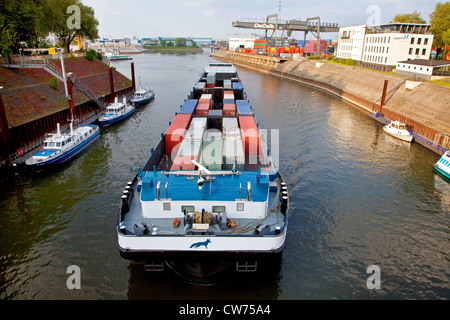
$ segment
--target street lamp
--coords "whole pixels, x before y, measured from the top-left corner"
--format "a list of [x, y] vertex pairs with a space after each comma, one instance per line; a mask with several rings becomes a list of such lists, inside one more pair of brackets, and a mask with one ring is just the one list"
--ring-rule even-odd
[[57, 50], [60, 54], [61, 64], [63, 78], [64, 82], [66, 98], [68, 100], [70, 100], [70, 97], [68, 93], [67, 82], [65, 68], [64, 60], [63, 56], [64, 50], [63, 48], [57, 48]]

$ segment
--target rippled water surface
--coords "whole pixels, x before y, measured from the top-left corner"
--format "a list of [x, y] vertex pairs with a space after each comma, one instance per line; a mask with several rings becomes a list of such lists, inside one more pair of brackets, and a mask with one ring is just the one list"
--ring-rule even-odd
[[[115, 231], [119, 199], [123, 188], [149, 156], [150, 148], [155, 146], [207, 63], [213, 61], [207, 54], [157, 54], [140, 54], [134, 57], [136, 75], [142, 85], [149, 85], [156, 92], [156, 99], [136, 112], [131, 118], [110, 128], [102, 129], [100, 140], [73, 161], [57, 170], [32, 176], [20, 175], [2, 185], [0, 196], [0, 298], [5, 299], [435, 299], [450, 299], [450, 184], [433, 173], [432, 166], [440, 157], [416, 144], [399, 141], [383, 133], [382, 127], [357, 108], [329, 94], [298, 83], [238, 67], [238, 71], [262, 128], [268, 129], [272, 150], [277, 150], [275, 143], [279, 139], [279, 158], [280, 168], [290, 187], [291, 214], [286, 245], [279, 269], [263, 277], [246, 274], [219, 280], [214, 284], [206, 286], [192, 285], [171, 274], [144, 273], [141, 265], [124, 260], [119, 256]], [[69, 290], [66, 285], [69, 274], [65, 272], [71, 264], [81, 268], [81, 290]], [[379, 266], [381, 275], [381, 290], [368, 290], [366, 283], [368, 277], [367, 268], [372, 265]], [[118, 61], [113, 64], [121, 72], [131, 79], [130, 61]]]

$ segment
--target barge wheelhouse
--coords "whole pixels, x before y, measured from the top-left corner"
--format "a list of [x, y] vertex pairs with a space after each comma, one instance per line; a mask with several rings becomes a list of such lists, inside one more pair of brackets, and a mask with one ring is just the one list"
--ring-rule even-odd
[[237, 72], [232, 64], [216, 63], [207, 66], [156, 147], [151, 150], [151, 156], [124, 189], [120, 205], [117, 223], [118, 244], [122, 258], [143, 261], [146, 270], [161, 270], [167, 266], [179, 273], [196, 278], [207, 278], [229, 268], [238, 271], [256, 271], [265, 261], [278, 260], [284, 247], [287, 232], [289, 199], [287, 188], [271, 155], [248, 100]]

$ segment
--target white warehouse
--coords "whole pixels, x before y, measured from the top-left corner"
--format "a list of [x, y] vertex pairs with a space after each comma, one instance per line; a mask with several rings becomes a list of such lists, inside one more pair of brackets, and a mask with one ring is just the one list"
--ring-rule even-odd
[[382, 71], [391, 71], [396, 64], [400, 61], [418, 59], [428, 59], [430, 55], [434, 35], [429, 32], [430, 25], [425, 24], [395, 23], [383, 24], [385, 25], [369, 26], [364, 25], [345, 27], [340, 28], [339, 35], [337, 52], [336, 57], [346, 59], [352, 59], [356, 61], [359, 66]]

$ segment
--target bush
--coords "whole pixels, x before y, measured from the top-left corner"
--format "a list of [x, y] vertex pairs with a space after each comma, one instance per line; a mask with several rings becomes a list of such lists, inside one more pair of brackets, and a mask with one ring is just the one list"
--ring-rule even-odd
[[93, 61], [94, 57], [94, 53], [93, 55], [92, 51], [88, 51], [88, 53], [87, 51], [85, 56], [87, 60], [88, 59], [89, 61]]
[[93, 61], [93, 60], [95, 57], [99, 59], [100, 60], [102, 60], [103, 57], [102, 57], [101, 53], [97, 52], [93, 49], [89, 49], [91, 50], [87, 51], [85, 56], [89, 61]]
[[345, 64], [352, 66], [356, 66], [356, 61], [352, 59], [347, 59], [345, 62]]
[[50, 88], [54, 89], [55, 90], [59, 90], [59, 84], [57, 78], [54, 77], [50, 79]]

